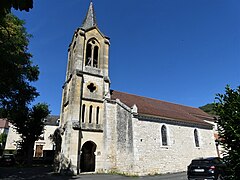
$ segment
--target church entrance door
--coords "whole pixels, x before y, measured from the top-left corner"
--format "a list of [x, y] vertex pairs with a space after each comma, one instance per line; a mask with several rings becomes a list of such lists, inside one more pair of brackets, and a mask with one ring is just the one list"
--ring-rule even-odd
[[88, 141], [84, 143], [81, 150], [82, 151], [81, 156], [81, 160], [80, 164], [81, 172], [94, 172], [95, 170], [95, 157], [96, 145], [95, 143], [91, 141]]

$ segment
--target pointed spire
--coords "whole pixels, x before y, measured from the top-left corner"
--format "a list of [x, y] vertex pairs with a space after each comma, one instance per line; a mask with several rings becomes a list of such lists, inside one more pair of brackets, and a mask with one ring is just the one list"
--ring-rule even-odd
[[93, 2], [91, 0], [87, 14], [83, 22], [82, 26], [83, 30], [84, 28], [85, 30], [98, 25], [97, 24], [94, 8], [93, 6]]

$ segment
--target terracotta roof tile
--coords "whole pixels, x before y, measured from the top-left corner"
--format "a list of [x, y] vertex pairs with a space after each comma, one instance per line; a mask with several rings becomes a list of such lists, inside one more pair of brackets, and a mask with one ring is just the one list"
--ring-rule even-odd
[[7, 120], [5, 119], [0, 119], [0, 128], [9, 128], [9, 124]]
[[117, 91], [113, 90], [112, 92], [111, 90], [111, 99], [115, 100], [118, 99], [125, 104], [130, 107], [131, 107], [135, 104], [138, 108], [138, 113], [141, 114], [160, 117], [162, 118], [166, 118], [180, 121], [199, 124], [207, 126], [210, 126], [210, 124], [203, 121], [203, 119], [207, 119], [212, 117], [208, 115], [208, 114], [201, 110], [202, 109], [181, 105], [168, 102], [140, 96], [130, 94]]
[[[60, 116], [56, 115], [50, 115], [46, 117], [45, 120], [44, 124], [47, 125], [58, 126], [59, 124], [59, 122]], [[9, 121], [8, 123], [7, 119], [1, 119], [0, 117], [0, 128], [9, 128]]]

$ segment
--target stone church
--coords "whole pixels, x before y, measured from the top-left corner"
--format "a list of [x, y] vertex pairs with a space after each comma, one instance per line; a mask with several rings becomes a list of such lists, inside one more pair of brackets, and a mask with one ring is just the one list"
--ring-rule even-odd
[[68, 50], [68, 59], [66, 75], [66, 79], [63, 88], [61, 111], [60, 119], [63, 130], [61, 152], [69, 164], [68, 165], [75, 173], [88, 172], [113, 172], [131, 175], [143, 175], [185, 171], [192, 158], [212, 156], [217, 156], [216, 148], [214, 140], [213, 127], [206, 121], [212, 121], [211, 117], [200, 109], [149, 98], [112, 90], [110, 90], [109, 63], [109, 54], [110, 40], [98, 27], [92, 1], [82, 25], [75, 31]]

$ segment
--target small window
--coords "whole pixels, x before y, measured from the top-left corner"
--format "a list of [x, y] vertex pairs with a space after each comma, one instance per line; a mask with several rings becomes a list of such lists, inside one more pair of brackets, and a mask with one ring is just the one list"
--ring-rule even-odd
[[195, 146], [198, 147], [199, 147], [199, 138], [197, 129], [195, 129], [194, 132]]
[[164, 124], [161, 128], [162, 144], [162, 146], [167, 146], [168, 145], [167, 138], [167, 129], [165, 125]]
[[92, 107], [93, 109], [92, 104], [89, 109], [89, 123], [92, 123]]
[[99, 107], [97, 107], [96, 114], [96, 124], [99, 124]]
[[91, 83], [86, 87], [88, 88], [90, 92], [94, 92], [97, 88], [94, 84], [95, 83]]
[[85, 120], [85, 104], [83, 104], [82, 109], [82, 121], [84, 124]]

